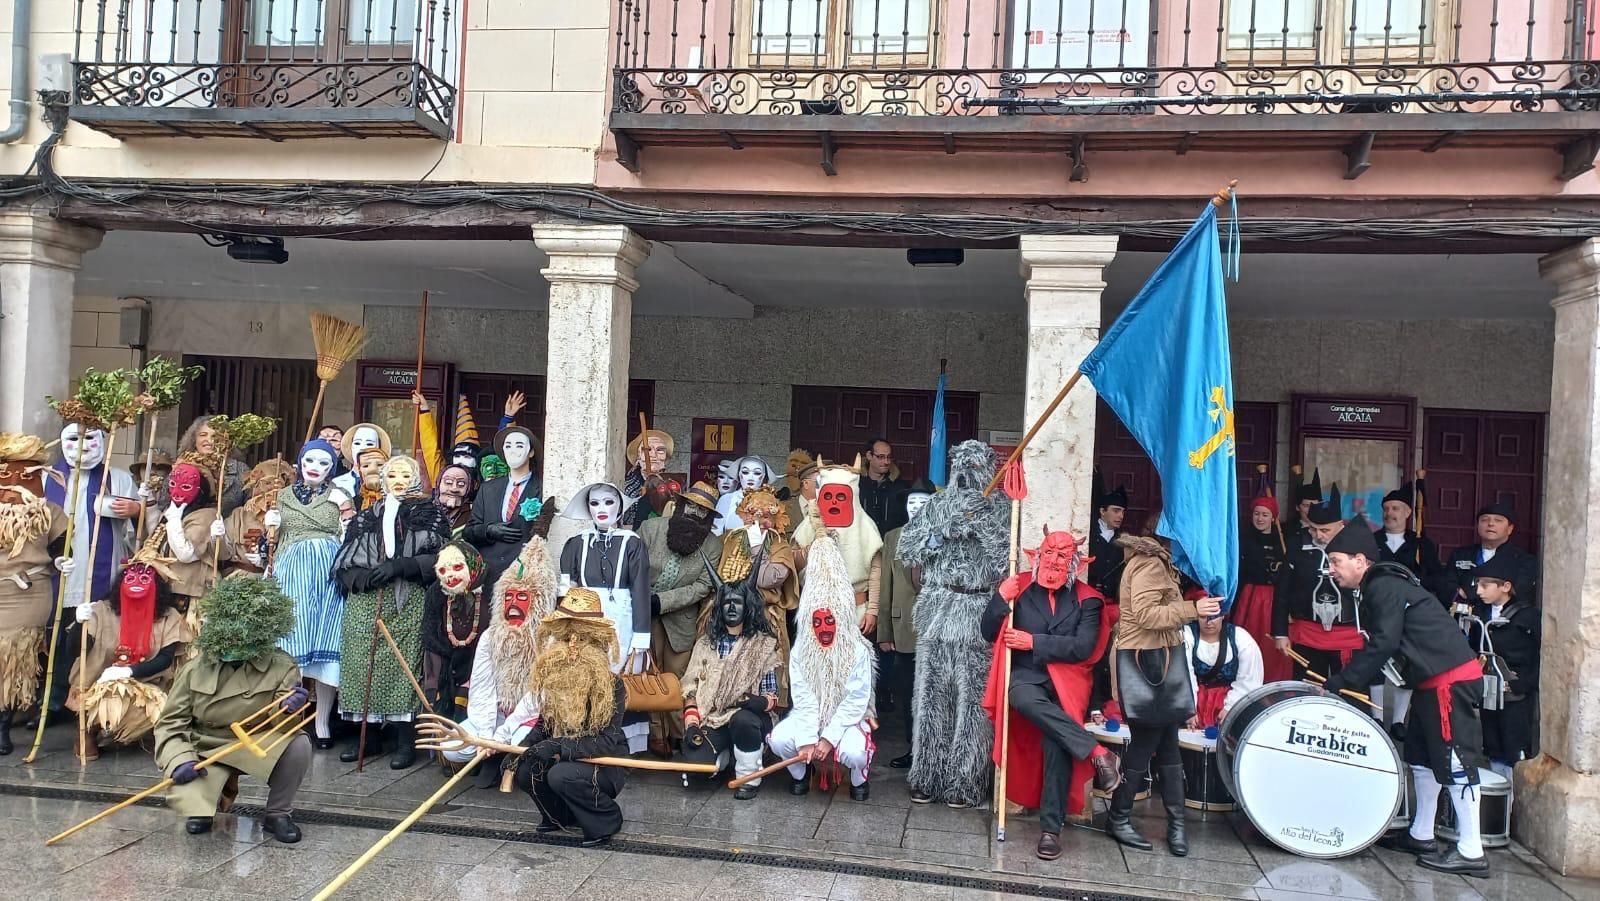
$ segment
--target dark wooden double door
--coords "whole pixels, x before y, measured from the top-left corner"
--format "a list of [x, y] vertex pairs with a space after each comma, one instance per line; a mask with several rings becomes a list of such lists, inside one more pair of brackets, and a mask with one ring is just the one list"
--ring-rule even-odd
[[[902, 477], [912, 481], [927, 474], [935, 392], [931, 390], [814, 386], [793, 386], [790, 425], [790, 447], [804, 449], [831, 462], [852, 463], [869, 441], [879, 438], [890, 442]], [[977, 437], [978, 394], [974, 393], [945, 391], [947, 446]]]
[[[521, 391], [526, 399], [526, 407], [515, 417], [515, 423], [528, 428], [543, 443], [545, 428], [545, 399], [546, 377], [537, 375], [517, 375], [463, 372], [459, 377], [459, 392], [467, 397], [483, 446], [489, 447], [499, 427], [506, 401], [513, 392]], [[655, 384], [653, 380], [631, 380], [628, 391], [627, 436], [629, 441], [639, 433], [639, 416], [642, 411], [648, 420], [654, 420]], [[448, 415], [441, 420], [441, 429], [446, 419], [453, 426], [455, 411], [453, 405]]]
[[1442, 554], [1447, 556], [1455, 547], [1476, 543], [1476, 512], [1488, 503], [1508, 504], [1515, 513], [1515, 526], [1511, 542], [1537, 554], [1539, 548], [1545, 424], [1545, 414], [1441, 409], [1425, 411], [1423, 453], [1427, 490], [1424, 530], [1439, 544]]

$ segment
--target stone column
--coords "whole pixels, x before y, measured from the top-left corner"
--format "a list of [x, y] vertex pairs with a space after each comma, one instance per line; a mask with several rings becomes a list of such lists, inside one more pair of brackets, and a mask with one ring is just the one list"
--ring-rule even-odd
[[648, 257], [651, 245], [623, 226], [537, 226], [532, 230], [536, 245], [549, 256], [549, 266], [541, 272], [550, 284], [543, 489], [563, 506], [582, 486], [598, 480], [620, 484], [623, 475], [633, 291], [638, 287], [635, 270]]
[[1600, 876], [1600, 239], [1592, 239], [1540, 260], [1541, 275], [1556, 287], [1552, 393], [1549, 413], [1542, 541], [1540, 598], [1543, 612], [1540, 687], [1541, 755], [1516, 769], [1514, 824], [1517, 836], [1555, 869], [1569, 875]]
[[[1104, 288], [1103, 269], [1116, 256], [1117, 236], [1022, 236], [1021, 241], [1021, 272], [1025, 279], [1028, 333], [1024, 430], [1038, 419], [1098, 340], [1101, 324], [1101, 296]], [[1029, 493], [1022, 510], [1023, 547], [1036, 546], [1043, 526], [1085, 534], [1093, 519], [1092, 477], [1097, 395], [1088, 380], [1081, 378], [1024, 451], [1023, 460]]]
[[48, 405], [47, 396], [62, 398], [69, 396], [71, 340], [75, 277], [84, 253], [98, 246], [104, 233], [18, 209], [0, 211], [0, 364], [6, 376], [0, 380], [0, 429], [55, 438], [60, 422]]

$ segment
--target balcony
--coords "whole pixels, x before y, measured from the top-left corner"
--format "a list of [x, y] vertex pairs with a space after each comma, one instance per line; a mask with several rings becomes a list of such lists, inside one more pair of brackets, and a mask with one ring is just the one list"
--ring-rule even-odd
[[1547, 147], [1561, 154], [1559, 177], [1569, 179], [1591, 167], [1600, 143], [1600, 74], [1594, 22], [1600, 0], [615, 0], [612, 124], [621, 164], [637, 171], [641, 146], [816, 146], [824, 172], [833, 175], [835, 154], [854, 145], [957, 152], [1034, 149], [1069, 155], [1075, 180], [1085, 179], [1088, 150], [1341, 149], [1350, 179], [1366, 171], [1373, 147], [1434, 152], [1445, 146]]
[[227, 136], [275, 140], [333, 137], [399, 137], [448, 139], [454, 130], [459, 0], [76, 0], [75, 81], [70, 118], [118, 138]]

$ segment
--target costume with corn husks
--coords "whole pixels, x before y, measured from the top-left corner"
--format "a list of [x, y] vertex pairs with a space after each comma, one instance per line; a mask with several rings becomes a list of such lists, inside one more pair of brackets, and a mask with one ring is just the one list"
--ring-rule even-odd
[[246, 573], [258, 575], [264, 573], [271, 550], [272, 530], [266, 520], [267, 515], [277, 508], [280, 492], [296, 480], [296, 469], [281, 458], [258, 463], [245, 474], [243, 484], [248, 495], [245, 502], [224, 517], [225, 539], [223, 558], [228, 561], [224, 576]]
[[29, 707], [37, 695], [41, 673], [40, 662], [53, 603], [52, 578], [56, 571], [52, 562], [62, 548], [67, 519], [60, 506], [47, 500], [45, 488], [47, 454], [43, 442], [34, 436], [0, 432], [0, 757], [13, 751], [9, 731], [14, 712]]
[[789, 680], [788, 669], [790, 642], [787, 614], [799, 606], [799, 553], [793, 542], [785, 538], [789, 525], [782, 503], [770, 487], [762, 487], [746, 493], [736, 510], [744, 526], [722, 534], [722, 553], [717, 566], [717, 575], [725, 582], [741, 582], [750, 577], [758, 561], [755, 582], [764, 600], [767, 618], [778, 640], [780, 657], [778, 705], [788, 707]]

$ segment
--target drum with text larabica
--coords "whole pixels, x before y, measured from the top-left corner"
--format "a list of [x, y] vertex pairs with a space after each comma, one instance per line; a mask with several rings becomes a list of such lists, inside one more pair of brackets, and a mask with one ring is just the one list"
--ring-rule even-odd
[[1339, 699], [1320, 694], [1305, 683], [1288, 681], [1263, 685], [1235, 704], [1221, 725], [1217, 749], [1220, 776], [1256, 828], [1273, 843], [1293, 853], [1316, 858], [1336, 858], [1358, 853], [1384, 834], [1401, 802], [1404, 768], [1395, 746], [1379, 724]]

